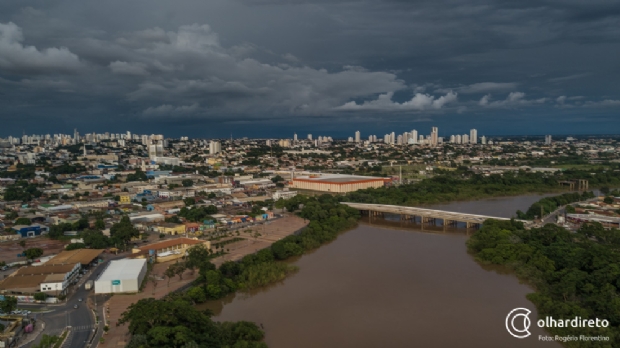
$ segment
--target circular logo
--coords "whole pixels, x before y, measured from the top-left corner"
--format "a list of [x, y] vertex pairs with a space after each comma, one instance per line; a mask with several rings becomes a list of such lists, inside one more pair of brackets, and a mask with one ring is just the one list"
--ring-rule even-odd
[[515, 308], [507, 315], [505, 323], [507, 331], [514, 337], [521, 339], [527, 337], [531, 335], [528, 329], [530, 328], [531, 322], [529, 318], [531, 311], [525, 308]]

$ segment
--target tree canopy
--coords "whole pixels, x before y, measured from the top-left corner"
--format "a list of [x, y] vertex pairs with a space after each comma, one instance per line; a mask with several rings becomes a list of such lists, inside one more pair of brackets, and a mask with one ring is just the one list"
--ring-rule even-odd
[[[598, 223], [584, 224], [575, 234], [557, 225], [548, 224], [541, 228], [525, 229], [521, 223], [514, 221], [500, 221], [489, 219], [468, 241], [468, 248], [480, 262], [507, 266], [514, 270], [519, 277], [535, 287], [536, 292], [526, 296], [537, 306], [540, 317], [551, 316], [555, 318], [572, 318], [579, 316], [586, 318], [606, 318], [610, 324], [608, 328], [549, 328], [550, 333], [558, 335], [569, 335], [610, 336], [610, 342], [620, 342], [620, 261], [620, 231], [615, 229], [608, 230]], [[576, 341], [570, 343], [570, 347], [590, 347], [587, 342]]]

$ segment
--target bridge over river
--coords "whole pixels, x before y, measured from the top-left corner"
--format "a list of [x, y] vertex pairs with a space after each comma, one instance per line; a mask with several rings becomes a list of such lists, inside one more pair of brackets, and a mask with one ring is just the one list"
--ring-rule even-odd
[[[420, 223], [436, 224], [437, 220], [443, 220], [443, 226], [455, 225], [460, 222], [465, 223], [467, 228], [474, 227], [479, 227], [486, 219], [511, 220], [508, 218], [471, 214], [430, 209], [414, 207], [390, 205], [341, 202], [341, 203], [361, 211], [363, 215], [376, 216], [381, 216], [386, 213], [391, 214], [397, 214], [401, 216], [401, 220], [407, 220], [420, 221]], [[518, 220], [526, 224], [532, 223], [530, 221]]]

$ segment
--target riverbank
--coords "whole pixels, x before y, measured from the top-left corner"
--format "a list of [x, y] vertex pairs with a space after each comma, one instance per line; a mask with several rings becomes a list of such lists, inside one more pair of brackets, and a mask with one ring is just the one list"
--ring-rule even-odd
[[[169, 280], [164, 278], [164, 272], [173, 262], [155, 264], [151, 273], [151, 279], [144, 279], [145, 284], [142, 291], [136, 294], [113, 295], [106, 304], [106, 319], [110, 329], [104, 336], [105, 346], [112, 347], [124, 347], [131, 338], [127, 325], [116, 326], [116, 322], [121, 318], [121, 314], [132, 304], [142, 299], [151, 298], [160, 299], [172, 293], [188, 287], [199, 277], [198, 271], [193, 272], [187, 269], [182, 275], [182, 280], [177, 276]], [[262, 235], [257, 237], [243, 236], [249, 240], [230, 244], [226, 246], [230, 250], [228, 254], [212, 259], [212, 263], [219, 265], [227, 261], [235, 261], [268, 247], [279, 240], [295, 233], [309, 223], [303, 219], [291, 214], [287, 214], [282, 218], [272, 221], [268, 224], [253, 228]]]

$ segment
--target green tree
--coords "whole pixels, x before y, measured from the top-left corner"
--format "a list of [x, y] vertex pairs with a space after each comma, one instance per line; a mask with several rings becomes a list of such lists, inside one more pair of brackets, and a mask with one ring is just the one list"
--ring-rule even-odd
[[43, 249], [39, 248], [31, 248], [24, 251], [26, 258], [30, 259], [34, 259], [39, 257], [43, 255], [44, 252]]
[[195, 205], [196, 202], [194, 198], [193, 197], [189, 197], [184, 199], [183, 200], [186, 206], [191, 206]]
[[15, 222], [16, 225], [31, 225], [31, 220], [27, 218], [25, 218], [21, 217], [23, 218], [18, 218]]
[[182, 186], [185, 187], [189, 187], [193, 186], [193, 181], [190, 179], [186, 179], [182, 180]]
[[125, 215], [121, 218], [120, 222], [113, 225], [110, 229], [110, 234], [114, 242], [122, 245], [126, 245], [133, 238], [139, 237], [139, 232], [131, 223], [129, 217]]
[[612, 197], [608, 196], [604, 197], [604, 198], [603, 202], [607, 204], [612, 204], [614, 203], [614, 199]]
[[102, 219], [98, 219], [95, 221], [94, 228], [98, 230], [102, 230], [105, 229], [105, 224], [103, 220]]
[[17, 298], [13, 296], [5, 296], [3, 301], [0, 301], [0, 310], [5, 313], [10, 313], [17, 308]]

